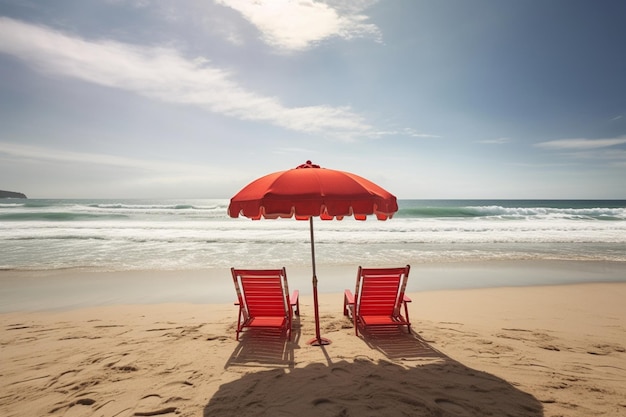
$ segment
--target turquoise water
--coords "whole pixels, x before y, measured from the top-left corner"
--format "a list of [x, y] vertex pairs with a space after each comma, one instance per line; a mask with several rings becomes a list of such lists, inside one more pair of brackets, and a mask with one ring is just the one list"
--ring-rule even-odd
[[[192, 270], [246, 265], [261, 267], [274, 264], [304, 266], [310, 263], [309, 222], [290, 219], [252, 221], [244, 218], [232, 219], [225, 214], [229, 201], [217, 199], [197, 200], [70, 200], [0, 199], [0, 270], [53, 270], [77, 268], [98, 271], [150, 270]], [[363, 222], [348, 218], [341, 221], [314, 221], [317, 265], [357, 265], [367, 258], [368, 264], [431, 264], [443, 262], [510, 260], [554, 260], [626, 262], [626, 200], [400, 200], [398, 213], [390, 220], [381, 222], [373, 218]]]
[[403, 200], [399, 211], [396, 217], [409, 218], [472, 218], [479, 217], [497, 219], [537, 219], [543, 216], [548, 216], [578, 219], [588, 219], [626, 221], [626, 200]]

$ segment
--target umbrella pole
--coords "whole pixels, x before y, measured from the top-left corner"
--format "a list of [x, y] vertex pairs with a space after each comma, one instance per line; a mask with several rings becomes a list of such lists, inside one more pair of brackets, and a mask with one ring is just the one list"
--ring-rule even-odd
[[321, 346], [330, 344], [332, 342], [328, 339], [322, 338], [320, 334], [319, 311], [318, 295], [317, 286], [316, 265], [315, 258], [314, 239], [313, 216], [309, 217], [310, 223], [310, 235], [311, 245], [312, 267], [313, 278], [312, 279], [313, 290], [314, 306], [316, 337], [307, 342], [311, 345], [316, 346]]

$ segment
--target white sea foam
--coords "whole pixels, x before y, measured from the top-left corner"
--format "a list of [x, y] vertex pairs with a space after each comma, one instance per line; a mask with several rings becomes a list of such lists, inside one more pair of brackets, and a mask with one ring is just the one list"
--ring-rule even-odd
[[[26, 204], [0, 204], [0, 269], [54, 269], [59, 268], [124, 269], [197, 269], [238, 265], [261, 265], [280, 264], [305, 265], [310, 264], [309, 222], [290, 219], [252, 221], [244, 218], [232, 219], [226, 216], [227, 200], [145, 202], [121, 201], [31, 201]], [[366, 259], [372, 264], [404, 263], [501, 259], [561, 259], [626, 261], [626, 207], [581, 206], [575, 202], [569, 207], [535, 207], [507, 207], [501, 203], [472, 205], [445, 202], [446, 206], [429, 207], [413, 204], [404, 209], [401, 201], [401, 210], [393, 220], [382, 222], [372, 219], [362, 222], [349, 217], [341, 221], [314, 221], [317, 260], [323, 264], [357, 264]]]

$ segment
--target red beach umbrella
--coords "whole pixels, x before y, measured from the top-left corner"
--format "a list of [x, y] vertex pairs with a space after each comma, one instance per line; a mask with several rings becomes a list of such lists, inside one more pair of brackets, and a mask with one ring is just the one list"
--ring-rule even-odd
[[308, 161], [293, 169], [273, 173], [254, 180], [231, 198], [228, 210], [229, 216], [235, 218], [241, 215], [256, 220], [263, 218], [270, 219], [294, 217], [299, 220], [309, 220], [310, 226], [314, 306], [315, 311], [316, 337], [309, 342], [314, 345], [330, 344], [329, 340], [320, 336], [314, 239], [313, 218], [318, 216], [323, 220], [341, 219], [345, 216], [353, 216], [358, 220], [365, 220], [368, 215], [376, 215], [378, 220], [385, 220], [391, 217], [398, 209], [396, 197], [379, 186], [368, 180], [352, 173], [323, 168]]

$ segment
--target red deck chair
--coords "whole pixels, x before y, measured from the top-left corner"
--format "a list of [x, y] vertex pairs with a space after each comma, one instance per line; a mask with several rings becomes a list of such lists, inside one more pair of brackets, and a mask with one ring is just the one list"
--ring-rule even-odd
[[269, 270], [248, 270], [231, 268], [232, 275], [238, 299], [236, 303], [239, 307], [238, 323], [236, 333], [236, 339], [239, 340], [239, 334], [247, 327], [266, 328], [283, 328], [287, 330], [288, 336], [291, 341], [292, 318], [294, 313], [299, 316], [299, 291], [294, 291], [290, 296], [285, 268]]
[[[354, 294], [349, 290], [344, 291], [344, 315], [349, 315], [353, 319], [356, 336], [360, 327], [377, 326], [406, 325], [409, 333], [411, 332], [407, 303], [412, 301], [404, 295], [409, 273], [410, 265], [399, 268], [363, 268], [359, 266], [357, 277], [356, 289]], [[401, 306], [404, 306], [404, 317], [401, 313]]]

